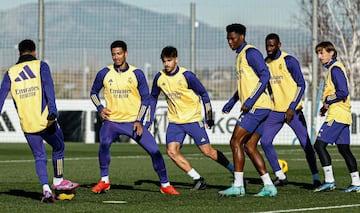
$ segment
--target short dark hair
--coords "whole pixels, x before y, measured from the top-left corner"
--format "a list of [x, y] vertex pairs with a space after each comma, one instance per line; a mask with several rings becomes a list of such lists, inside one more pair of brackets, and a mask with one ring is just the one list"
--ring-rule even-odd
[[127, 45], [124, 41], [120, 40], [115, 40], [117, 41], [112, 42], [111, 46], [111, 50], [114, 48], [122, 48], [126, 53], [127, 49]]
[[29, 39], [24, 39], [26, 40], [22, 40], [18, 45], [18, 49], [20, 54], [27, 52], [32, 52], [36, 50], [36, 47], [34, 41], [33, 41]]
[[273, 40], [272, 39], [278, 42], [279, 44], [280, 42], [280, 38], [278, 34], [274, 33], [271, 33], [267, 35], [265, 41], [269, 40]]
[[167, 46], [163, 48], [161, 54], [160, 58], [163, 59], [165, 57], [177, 57], [177, 49], [175, 47], [171, 46]]
[[337, 56], [337, 52], [334, 45], [329, 41], [322, 41], [324, 42], [320, 42], [317, 46], [316, 44], [315, 51], [315, 53], [317, 53], [321, 50], [324, 49], [328, 52], [334, 51], [334, 54], [332, 58], [336, 58]]
[[234, 32], [239, 33], [237, 34], [244, 35], [245, 37], [246, 33], [246, 27], [243, 25], [238, 23], [235, 23], [228, 25], [226, 28], [227, 33]]

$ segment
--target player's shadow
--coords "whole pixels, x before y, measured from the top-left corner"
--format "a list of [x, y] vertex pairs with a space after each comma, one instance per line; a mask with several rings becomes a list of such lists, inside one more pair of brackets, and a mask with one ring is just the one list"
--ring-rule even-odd
[[[292, 185], [297, 186], [304, 189], [313, 190], [313, 185], [309, 183], [300, 182], [288, 181], [288, 184], [286, 185]], [[262, 180], [259, 178], [245, 178], [246, 183], [249, 184], [263, 184]]]
[[[193, 187], [194, 183], [190, 182], [192, 183], [177, 182], [171, 181], [171, 184], [177, 188], [184, 188], [191, 189]], [[159, 187], [160, 187], [160, 185], [159, 181], [147, 180], [138, 180], [133, 183], [136, 185], [141, 185], [145, 183], [146, 184], [153, 184]], [[207, 188], [218, 189], [218, 190], [226, 188], [226, 186], [222, 185], [212, 185], [208, 183], [206, 187]]]
[[30, 198], [36, 200], [41, 200], [41, 199], [43, 195], [41, 193], [35, 192], [31, 192], [18, 189], [12, 189], [6, 192], [1, 192], [1, 194], [11, 195], [12, 196], [21, 197]]
[[[141, 191], [154, 192], [158, 192], [158, 190], [154, 191], [156, 190], [140, 189], [132, 187], [134, 186], [127, 185], [115, 184], [111, 184], [111, 186], [110, 190], [124, 190]], [[95, 185], [97, 184], [95, 183], [91, 183], [93, 184], [84, 184], [80, 185], [80, 187], [89, 188], [89, 189]]]

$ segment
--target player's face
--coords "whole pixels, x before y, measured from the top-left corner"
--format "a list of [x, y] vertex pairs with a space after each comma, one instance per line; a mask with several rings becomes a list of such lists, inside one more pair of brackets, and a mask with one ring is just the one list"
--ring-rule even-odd
[[236, 50], [237, 49], [244, 43], [245, 37], [244, 35], [241, 35], [235, 32], [230, 32], [227, 34], [227, 38], [229, 46], [232, 50]]
[[117, 67], [121, 67], [125, 65], [126, 65], [126, 63], [127, 51], [125, 51], [121, 48], [119, 47], [115, 47], [117, 48], [112, 48], [111, 52], [112, 56], [112, 59], [114, 63]]
[[266, 46], [267, 56], [270, 58], [274, 58], [278, 51], [279, 51], [280, 47], [280, 43], [278, 42], [274, 39], [270, 39], [266, 40]]
[[163, 61], [164, 70], [168, 73], [169, 73], [176, 70], [178, 62], [178, 58], [176, 57], [163, 57], [162, 61]]
[[317, 55], [320, 61], [323, 65], [328, 64], [331, 60], [333, 56], [334, 52], [333, 51], [327, 52], [324, 48], [322, 49], [317, 50]]

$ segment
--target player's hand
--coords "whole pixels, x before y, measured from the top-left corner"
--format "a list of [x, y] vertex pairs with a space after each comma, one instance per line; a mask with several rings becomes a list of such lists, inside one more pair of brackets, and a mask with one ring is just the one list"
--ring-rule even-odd
[[244, 103], [241, 108], [241, 110], [244, 114], [245, 113], [249, 112], [249, 110], [245, 105]]
[[149, 121], [148, 120], [145, 124], [144, 128], [149, 130], [150, 132], [152, 129], [152, 123]]
[[289, 110], [288, 108], [285, 114], [285, 119], [286, 123], [290, 123], [292, 120], [294, 116], [295, 112], [294, 110], [289, 108]]
[[325, 115], [327, 111], [327, 110], [324, 106], [320, 108], [319, 112], [319, 116], [321, 116], [321, 117], [325, 116]]
[[214, 126], [214, 120], [210, 119], [211, 120], [207, 120], [206, 123], [207, 128], [210, 129]]
[[224, 114], [227, 114], [231, 111], [234, 106], [236, 102], [232, 99], [230, 99], [224, 106], [222, 110], [223, 115]]
[[135, 132], [139, 138], [140, 136], [141, 138], [141, 136], [143, 132], [143, 124], [142, 126], [141, 122], [137, 121], [135, 121], [133, 127], [133, 132]]
[[104, 120], [108, 120], [109, 116], [111, 112], [112, 111], [106, 108], [104, 108], [102, 109], [100, 114], [102, 119]]

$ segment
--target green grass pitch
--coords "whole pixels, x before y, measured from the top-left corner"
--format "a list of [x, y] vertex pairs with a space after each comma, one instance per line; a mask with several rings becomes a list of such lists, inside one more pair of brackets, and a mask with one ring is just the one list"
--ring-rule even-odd
[[[360, 193], [344, 193], [340, 190], [350, 185], [350, 178], [343, 160], [337, 151], [336, 147], [328, 147], [333, 159], [334, 173], [337, 184], [337, 189], [331, 192], [313, 193], [311, 189], [312, 180], [303, 151], [299, 145], [287, 146], [277, 146], [279, 158], [284, 159], [288, 162], [289, 168], [288, 177], [289, 185], [278, 188], [278, 197], [253, 197], [262, 187], [261, 181], [249, 158], [246, 158], [245, 174], [246, 182], [246, 197], [218, 197], [217, 192], [230, 186], [233, 179], [231, 174], [217, 163], [203, 156], [194, 144], [184, 146], [182, 150], [193, 166], [208, 182], [208, 189], [193, 192], [189, 190], [193, 182], [191, 178], [179, 169], [165, 154], [165, 145], [159, 145], [164, 156], [170, 181], [182, 194], [178, 196], [163, 195], [159, 191], [159, 183], [158, 178], [151, 165], [151, 159], [140, 146], [132, 144], [114, 143], [111, 148], [112, 158], [110, 168], [111, 189], [105, 194], [94, 194], [89, 189], [100, 179], [97, 156], [98, 144], [66, 143], [65, 162], [65, 178], [81, 183], [76, 192], [76, 197], [71, 201], [59, 201], [55, 204], [40, 203], [41, 187], [35, 172], [34, 163], [31, 152], [27, 144], [0, 144], [0, 212], [109, 212], [268, 212], [360, 212]], [[214, 147], [222, 151], [231, 159], [231, 151], [229, 145], [214, 145]], [[360, 146], [351, 146], [355, 157], [360, 160]], [[48, 167], [50, 183], [52, 179], [52, 171], [51, 160], [48, 160]], [[103, 201], [125, 201], [128, 203], [112, 204], [104, 204]], [[51, 159], [51, 152], [47, 144], [48, 159]], [[323, 173], [321, 168], [320, 176], [323, 180]], [[268, 172], [271, 167], [267, 164]], [[275, 176], [270, 172], [273, 179]]]

